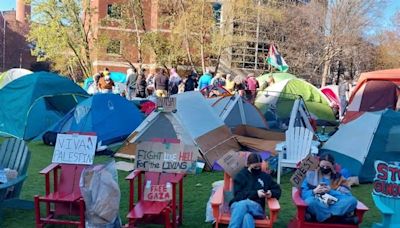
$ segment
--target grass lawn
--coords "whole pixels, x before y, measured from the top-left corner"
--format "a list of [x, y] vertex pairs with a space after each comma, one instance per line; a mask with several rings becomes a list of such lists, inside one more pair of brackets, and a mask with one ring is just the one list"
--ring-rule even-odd
[[[185, 178], [184, 183], [184, 223], [183, 227], [211, 227], [210, 223], [205, 223], [205, 209], [211, 190], [211, 183], [224, 178], [221, 172], [206, 172], [199, 175], [190, 175]], [[32, 153], [28, 173], [28, 177], [24, 184], [22, 192], [22, 198], [32, 200], [35, 194], [44, 194], [44, 177], [37, 173], [43, 168], [50, 164], [53, 152], [53, 148], [40, 143], [36, 142], [29, 144], [29, 148]], [[285, 227], [295, 214], [296, 210], [291, 200], [291, 186], [289, 182], [290, 174], [283, 177], [281, 188], [283, 189], [282, 197], [280, 200], [281, 210], [279, 215], [279, 219], [275, 227]], [[371, 198], [372, 184], [358, 186], [353, 188], [354, 195], [369, 207], [370, 211], [366, 213], [362, 227], [371, 227], [373, 222], [381, 221], [380, 215], [373, 203]], [[9, 228], [34, 227], [34, 210], [27, 211], [23, 210], [10, 210], [5, 210], [4, 220], [0, 226]], [[121, 191], [120, 215], [123, 223], [127, 223], [125, 217], [127, 213], [128, 201], [128, 182], [123, 179], [129, 174], [123, 171], [119, 171], [119, 183]], [[107, 161], [109, 158], [105, 156], [100, 156], [95, 159], [95, 163]]]

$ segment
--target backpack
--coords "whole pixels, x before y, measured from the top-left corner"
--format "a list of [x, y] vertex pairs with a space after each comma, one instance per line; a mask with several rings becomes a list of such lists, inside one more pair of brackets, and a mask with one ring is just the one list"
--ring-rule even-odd
[[50, 131], [48, 131], [44, 133], [42, 137], [43, 143], [50, 146], [54, 146], [56, 143], [57, 136], [58, 132]]

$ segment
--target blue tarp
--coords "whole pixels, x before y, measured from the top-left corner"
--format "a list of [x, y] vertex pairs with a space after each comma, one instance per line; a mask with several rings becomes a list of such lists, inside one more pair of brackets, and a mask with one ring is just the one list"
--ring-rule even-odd
[[[126, 74], [119, 72], [111, 72], [110, 74], [110, 78], [115, 82], [124, 83], [126, 82]], [[83, 88], [87, 91], [92, 83], [94, 82], [93, 79], [93, 77], [88, 77], [84, 82]]]

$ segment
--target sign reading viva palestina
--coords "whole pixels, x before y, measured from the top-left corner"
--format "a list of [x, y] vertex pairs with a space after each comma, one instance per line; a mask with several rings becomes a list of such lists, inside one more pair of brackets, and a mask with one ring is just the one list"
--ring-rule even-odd
[[400, 167], [399, 165], [389, 164], [383, 161], [376, 160], [374, 166], [375, 166], [376, 174], [373, 184], [373, 193], [379, 195], [390, 197], [400, 198]]
[[136, 147], [135, 166], [136, 169], [146, 171], [162, 172], [173, 173], [195, 173], [196, 169], [197, 152], [197, 148], [193, 146], [184, 145], [178, 142], [171, 143], [157, 142], [142, 142]]
[[82, 164], [89, 165], [93, 164], [93, 160], [94, 158], [97, 140], [97, 136], [86, 135], [72, 134], [57, 134], [57, 138], [52, 161], [53, 163], [76, 164]]

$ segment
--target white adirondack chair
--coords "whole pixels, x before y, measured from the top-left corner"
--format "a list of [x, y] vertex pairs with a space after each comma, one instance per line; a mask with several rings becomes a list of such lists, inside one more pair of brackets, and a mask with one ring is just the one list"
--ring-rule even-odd
[[[306, 128], [302, 127], [293, 127], [288, 129], [285, 133], [286, 137], [286, 141], [281, 146], [281, 151], [277, 150], [279, 155], [277, 175], [277, 181], [280, 185], [280, 178], [283, 167], [296, 168], [297, 163], [307, 156], [311, 151], [312, 145], [312, 141], [314, 133], [310, 130]], [[317, 148], [313, 147], [313, 152], [319, 152], [314, 150]]]

